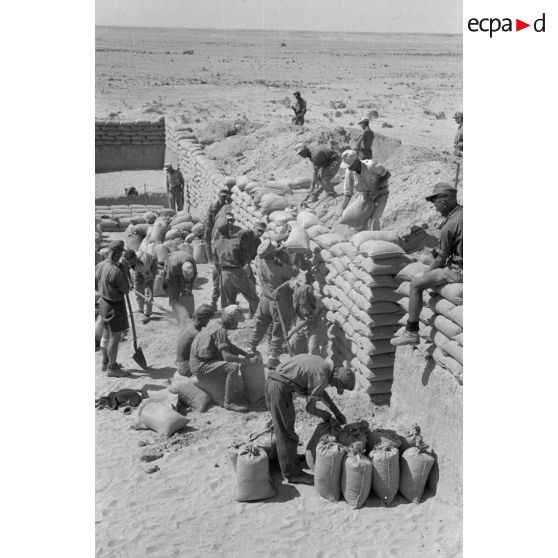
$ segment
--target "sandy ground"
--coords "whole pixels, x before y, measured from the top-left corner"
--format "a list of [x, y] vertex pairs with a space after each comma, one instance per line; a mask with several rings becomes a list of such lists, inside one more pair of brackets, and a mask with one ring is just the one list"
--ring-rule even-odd
[[[243, 440], [252, 432], [260, 431], [262, 423], [269, 418], [267, 412], [238, 414], [213, 406], [206, 413], [190, 412], [188, 428], [167, 440], [150, 431], [136, 430], [137, 409], [130, 415], [108, 410], [96, 410], [96, 531], [97, 557], [155, 556], [238, 557], [242, 556], [315, 557], [341, 556], [354, 557], [455, 557], [460, 555], [461, 511], [428, 494], [421, 505], [410, 504], [399, 495], [392, 507], [386, 509], [376, 497], [370, 498], [364, 508], [354, 511], [343, 501], [333, 504], [320, 497], [313, 487], [283, 484], [277, 469], [273, 469], [274, 482], [279, 491], [274, 499], [257, 503], [239, 503], [234, 500], [235, 477], [227, 455], [227, 447], [235, 440]], [[174, 372], [173, 364], [176, 329], [157, 309], [150, 324], [137, 324], [139, 341], [152, 371], [142, 371], [132, 360], [133, 347], [131, 337], [120, 346], [119, 361], [132, 372], [129, 378], [107, 378], [100, 370], [100, 353], [96, 353], [96, 397], [124, 387], [137, 389], [151, 397], [160, 397], [170, 405], [175, 398], [165, 389]], [[385, 408], [373, 408], [365, 394], [353, 393], [333, 397], [350, 422], [363, 418], [378, 426], [390, 425]], [[307, 441], [318, 422], [303, 411], [303, 401], [299, 399], [297, 423], [302, 444]], [[199, 287], [195, 292], [196, 305], [210, 299], [210, 265], [201, 265]], [[247, 321], [231, 337], [240, 345], [250, 329], [251, 322]], [[157, 298], [157, 302], [168, 308], [167, 299]], [[240, 305], [247, 310], [247, 303], [239, 296]], [[157, 465], [157, 472], [147, 472]]]
[[[452, 113], [461, 107], [462, 39], [450, 36], [352, 35], [168, 30], [164, 31], [98, 28], [96, 44], [96, 116], [118, 120], [156, 118], [165, 113], [182, 115], [185, 122], [194, 122], [197, 131], [222, 118], [243, 120], [243, 136], [216, 145], [213, 155], [225, 171], [245, 171], [265, 156], [265, 172], [273, 171], [273, 156], [284, 172], [279, 147], [291, 145], [294, 132], [285, 98], [299, 88], [309, 104], [307, 134], [323, 127], [355, 127], [357, 121], [374, 109], [378, 112], [371, 129], [400, 138], [404, 144], [433, 148], [436, 152], [449, 154], [455, 128]], [[127, 416], [117, 411], [96, 411], [96, 544], [98, 557], [159, 556], [248, 556], [451, 557], [461, 556], [462, 511], [429, 494], [421, 505], [411, 505], [399, 496], [392, 508], [386, 508], [374, 497], [360, 510], [352, 510], [343, 502], [332, 504], [318, 496], [313, 487], [281, 484], [280, 474], [273, 473], [279, 496], [261, 503], [239, 503], [234, 500], [234, 475], [225, 450], [233, 440], [245, 439], [267, 419], [266, 413], [234, 414], [213, 406], [206, 414], [191, 412], [189, 428], [165, 441], [152, 432], [134, 429], [138, 411]], [[100, 372], [100, 353], [96, 353], [96, 397], [122, 387], [138, 388], [151, 397], [171, 398], [165, 389], [172, 374], [176, 329], [157, 309], [149, 325], [138, 324], [139, 342], [152, 368], [148, 373], [135, 366], [131, 338], [122, 344], [118, 361], [132, 370], [130, 378], [110, 379]], [[128, 185], [154, 192], [165, 189], [161, 171], [97, 174], [96, 197], [119, 196]], [[363, 418], [379, 426], [390, 426], [387, 408], [374, 408], [365, 394], [353, 393], [334, 398], [350, 422]], [[302, 402], [297, 402], [297, 424], [302, 443], [307, 440], [318, 421], [305, 415]], [[200, 287], [195, 291], [196, 305], [209, 300], [209, 266], [200, 266]], [[251, 326], [248, 321], [232, 336], [241, 346]], [[245, 159], [246, 148], [254, 151]], [[182, 53], [193, 48], [194, 55]], [[445, 118], [434, 117], [444, 111]]]

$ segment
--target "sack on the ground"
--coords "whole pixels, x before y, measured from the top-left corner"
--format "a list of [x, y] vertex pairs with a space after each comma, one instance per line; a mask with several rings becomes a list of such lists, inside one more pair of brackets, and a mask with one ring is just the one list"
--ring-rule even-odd
[[395, 232], [389, 231], [362, 231], [355, 234], [350, 240], [358, 249], [364, 243], [371, 240], [380, 240], [392, 243], [401, 246], [401, 238]]
[[274, 211], [284, 210], [288, 205], [287, 200], [283, 197], [276, 194], [271, 193], [263, 196], [261, 200], [261, 211], [266, 215]]
[[182, 239], [184, 234], [183, 231], [176, 229], [170, 229], [165, 235], [165, 241], [175, 240], [178, 239]]
[[168, 296], [167, 290], [163, 288], [164, 283], [164, 279], [163, 275], [157, 275], [155, 278], [154, 282], [153, 291], [153, 296], [156, 297], [164, 297]]
[[435, 460], [434, 456], [431, 453], [428, 446], [423, 443], [422, 437], [417, 437], [416, 447], [412, 447], [406, 450], [401, 457], [400, 485], [399, 488], [400, 493], [410, 502], [419, 503], [422, 497], [427, 480]]
[[365, 447], [363, 443], [355, 442], [348, 450], [343, 463], [341, 482], [341, 492], [346, 502], [355, 509], [361, 508], [365, 503], [369, 496], [372, 482], [372, 463], [370, 459], [364, 455]]
[[372, 212], [373, 204], [369, 201], [364, 199], [363, 195], [357, 192], [342, 213], [339, 223], [354, 228], [361, 228], [365, 226]]
[[274, 497], [277, 493], [271, 481], [269, 473], [269, 463], [267, 454], [263, 449], [251, 444], [247, 444], [239, 450], [236, 465], [236, 486], [235, 499], [240, 502], [258, 501], [268, 499]]
[[361, 254], [376, 260], [383, 260], [400, 256], [405, 255], [404, 250], [398, 245], [394, 243], [381, 240], [369, 240], [362, 243], [359, 247], [359, 251]]
[[325, 435], [329, 435], [335, 438], [338, 436], [341, 431], [341, 427], [337, 425], [333, 426], [326, 422], [321, 422], [316, 428], [306, 446], [305, 453], [307, 466], [314, 472], [315, 468], [316, 448], [321, 438]]
[[194, 225], [192, 221], [185, 221], [187, 222], [183, 222], [172, 225], [172, 230], [174, 230], [179, 231], [183, 233], [190, 233]]
[[384, 505], [389, 506], [393, 501], [399, 488], [400, 475], [399, 458], [399, 452], [397, 448], [391, 447], [385, 447], [380, 444], [371, 451], [369, 455], [372, 461], [372, 490], [380, 499]]
[[263, 402], [264, 398], [265, 380], [265, 373], [261, 354], [257, 351], [258, 362], [254, 363], [243, 363], [240, 368], [246, 395], [251, 406], [257, 405]]
[[152, 242], [162, 242], [164, 239], [168, 229], [168, 225], [165, 220], [158, 218], [153, 225], [149, 241]]
[[205, 412], [207, 408], [211, 403], [211, 399], [207, 393], [202, 390], [197, 386], [192, 378], [181, 376], [175, 379], [174, 377], [168, 389], [172, 393], [176, 393], [185, 404], [196, 411]]
[[195, 376], [194, 382], [197, 386], [208, 394], [214, 403], [222, 407], [224, 406], [224, 397], [225, 391], [226, 373], [214, 372], [212, 374], [196, 377]]
[[298, 225], [293, 225], [292, 229], [287, 240], [286, 241], [283, 246], [289, 249], [290, 252], [297, 253], [306, 253], [309, 249], [309, 238], [305, 230], [302, 226]]
[[308, 229], [312, 227], [320, 224], [318, 217], [313, 213], [307, 210], [303, 210], [298, 213], [297, 221], [304, 229]]
[[166, 260], [170, 253], [170, 249], [162, 244], [159, 244], [154, 247], [155, 254], [159, 263], [164, 263]]
[[183, 428], [189, 423], [189, 419], [179, 414], [171, 408], [167, 407], [163, 404], [155, 401], [151, 402], [148, 401], [144, 406], [139, 408], [138, 416], [139, 422], [145, 426], [161, 435], [171, 436], [177, 431]]
[[338, 502], [340, 499], [340, 489], [342, 469], [346, 448], [337, 443], [333, 436], [323, 436], [318, 444], [316, 448], [316, 459], [314, 473], [314, 482], [317, 492], [326, 499], [333, 502]]

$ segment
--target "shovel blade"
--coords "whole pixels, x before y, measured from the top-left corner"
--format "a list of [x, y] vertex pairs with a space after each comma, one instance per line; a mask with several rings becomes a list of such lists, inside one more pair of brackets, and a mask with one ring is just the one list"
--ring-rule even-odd
[[133, 359], [142, 369], [146, 370], [149, 368], [142, 350], [139, 346], [133, 355]]

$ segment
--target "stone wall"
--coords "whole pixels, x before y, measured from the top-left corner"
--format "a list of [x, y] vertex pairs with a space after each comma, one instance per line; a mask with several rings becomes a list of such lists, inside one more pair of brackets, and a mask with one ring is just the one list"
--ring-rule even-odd
[[95, 120], [95, 173], [129, 170], [139, 170], [162, 169], [165, 161], [165, 120], [163, 116], [157, 121], [140, 120], [134, 121], [111, 121]]

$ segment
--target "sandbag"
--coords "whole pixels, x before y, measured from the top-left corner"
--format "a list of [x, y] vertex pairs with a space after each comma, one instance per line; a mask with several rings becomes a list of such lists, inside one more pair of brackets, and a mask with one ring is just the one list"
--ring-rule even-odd
[[157, 219], [152, 227], [151, 234], [148, 242], [162, 242], [164, 239], [168, 229], [168, 224], [165, 223], [165, 221]]
[[366, 242], [372, 240], [379, 240], [389, 242], [401, 246], [401, 239], [397, 233], [390, 231], [362, 231], [352, 236], [350, 240], [356, 248], [360, 248], [361, 245]]
[[133, 232], [141, 237], [142, 239], [145, 238], [149, 228], [149, 225], [145, 223], [141, 223], [143, 224], [135, 224], [134, 227]]
[[294, 190], [302, 189], [306, 189], [309, 188], [312, 182], [312, 177], [300, 177], [291, 181], [291, 188]]
[[313, 213], [307, 210], [303, 210], [298, 213], [297, 217], [297, 221], [299, 225], [303, 227], [304, 229], [308, 229], [312, 227], [320, 224], [318, 217]]
[[159, 244], [155, 246], [154, 251], [157, 258], [157, 261], [162, 264], [165, 262], [170, 253], [171, 253], [169, 248], [161, 244]]
[[139, 235], [133, 234], [127, 236], [124, 241], [126, 250], [131, 250], [138, 251], [140, 247], [141, 243], [141, 238]]
[[298, 225], [293, 225], [292, 229], [287, 240], [283, 245], [284, 247], [289, 249], [289, 252], [296, 253], [306, 253], [309, 249], [309, 238], [305, 230], [302, 226]]
[[237, 177], [235, 183], [238, 188], [242, 191], [248, 184], [252, 182], [252, 180], [246, 175], [241, 175]]
[[345, 447], [350, 447], [353, 443], [358, 442], [363, 443], [365, 448], [370, 434], [369, 425], [367, 421], [362, 420], [357, 422], [345, 425], [342, 429], [337, 438], [338, 442]]
[[183, 239], [183, 233], [181, 230], [173, 229], [169, 229], [165, 235], [165, 241], [168, 241], [178, 239]]
[[138, 414], [139, 423], [161, 435], [171, 436], [177, 431], [183, 428], [189, 423], [189, 419], [181, 415], [172, 409], [156, 401], [151, 402], [147, 401], [145, 405], [140, 407]]
[[329, 250], [332, 255], [336, 257], [341, 257], [346, 256], [353, 260], [357, 256], [358, 252], [357, 248], [350, 242], [340, 242], [340, 243], [333, 245]]
[[239, 450], [236, 466], [236, 484], [235, 499], [240, 502], [257, 501], [268, 499], [274, 497], [277, 493], [271, 481], [269, 473], [269, 463], [267, 454], [263, 449], [251, 444], [247, 444]]
[[261, 211], [266, 215], [274, 211], [282, 210], [288, 207], [288, 203], [285, 198], [276, 194], [271, 193], [263, 196], [261, 202]]
[[385, 448], [380, 444], [370, 452], [369, 456], [372, 462], [372, 490], [380, 499], [384, 505], [389, 506], [393, 501], [399, 488], [400, 477], [399, 452], [397, 448]]
[[316, 428], [306, 446], [305, 452], [306, 462], [309, 468], [314, 472], [315, 466], [316, 448], [321, 438], [326, 435], [333, 436], [336, 440], [341, 430], [341, 426], [337, 425], [332, 426], [327, 422], [321, 422]]
[[370, 258], [366, 258], [356, 265], [372, 276], [381, 275], [397, 275], [402, 268], [408, 263], [408, 259], [405, 257], [396, 257], [392, 258], [379, 260], [376, 262]]
[[209, 395], [214, 403], [222, 407], [224, 406], [224, 398], [226, 377], [225, 373], [210, 373], [212, 374], [196, 377], [194, 379], [194, 383]]
[[280, 224], [284, 224], [291, 220], [292, 220], [293, 215], [286, 211], [275, 211], [269, 214], [268, 218], [270, 222]]
[[422, 276], [425, 271], [429, 270], [429, 266], [419, 261], [410, 263], [400, 270], [397, 275], [397, 279], [402, 282], [405, 281], [411, 281], [416, 278]]
[[164, 297], [168, 296], [168, 295], [167, 291], [163, 288], [164, 281], [164, 277], [161, 275], [157, 275], [154, 280], [153, 292], [153, 296], [156, 297]]
[[331, 436], [323, 436], [318, 444], [316, 448], [316, 459], [314, 473], [314, 484], [318, 493], [324, 498], [333, 502], [338, 502], [341, 496], [340, 492], [341, 478], [344, 458], [346, 449], [335, 441], [335, 437]]
[[442, 352], [446, 354], [450, 357], [457, 361], [463, 367], [463, 348], [457, 341], [451, 340], [447, 343], [442, 346]]
[[180, 400], [196, 411], [202, 412], [206, 411], [211, 402], [209, 395], [197, 386], [192, 378], [182, 376], [178, 378], [173, 378], [168, 390], [172, 393], [178, 394]]
[[373, 207], [373, 201], [367, 200], [363, 197], [362, 193], [355, 194], [343, 212], [339, 222], [342, 224], [356, 229], [365, 227], [372, 213]]
[[400, 470], [399, 491], [409, 502], [419, 503], [422, 497], [427, 480], [435, 460], [427, 445], [424, 444], [420, 435], [417, 439], [416, 447], [412, 447], [406, 450], [401, 457]]
[[437, 293], [457, 306], [463, 306], [463, 283], [453, 283], [433, 288]]
[[193, 254], [192, 256], [196, 264], [207, 264], [207, 250], [206, 252], [207, 244], [202, 241], [192, 241], [193, 250]]
[[463, 306], [455, 306], [454, 308], [450, 310], [446, 316], [447, 317], [455, 323], [458, 324], [463, 330]]
[[381, 240], [369, 240], [362, 243], [359, 247], [359, 252], [362, 254], [375, 260], [383, 260], [400, 256], [405, 254], [404, 250], [398, 245], [394, 243]]
[[292, 195], [293, 193], [290, 187], [286, 181], [270, 181], [265, 184], [265, 188], [271, 192], [281, 196]]
[[250, 195], [254, 192], [258, 190], [261, 186], [260, 182], [256, 181], [251, 181], [247, 184], [238, 186], [240, 190], [245, 192]]
[[174, 226], [183, 223], [188, 222], [192, 222], [192, 218], [190, 214], [188, 213], [183, 213], [181, 212], [176, 215], [171, 221], [171, 228], [174, 228]]
[[164, 208], [159, 211], [159, 215], [167, 217], [173, 217], [178, 213], [174, 210], [169, 208]]
[[345, 240], [341, 235], [333, 233], [327, 233], [315, 237], [314, 239], [317, 244], [323, 249], [328, 250], [334, 245]]
[[447, 370], [462, 384], [463, 366], [457, 361], [451, 357], [444, 354], [440, 348], [436, 348], [432, 354], [432, 358], [441, 366]]
[[369, 497], [372, 481], [372, 463], [370, 459], [363, 454], [365, 447], [362, 443], [356, 442], [349, 449], [344, 459], [341, 480], [341, 492], [346, 502], [355, 509], [361, 508]]
[[181, 231], [179, 232], [187, 233], [191, 232], [192, 229], [194, 225], [191, 221], [189, 222], [182, 222], [172, 225], [172, 230]]
[[437, 314], [430, 320], [430, 324], [438, 330], [444, 335], [448, 338], [452, 338], [461, 333], [463, 329], [453, 322], [442, 315]]
[[118, 232], [120, 229], [119, 224], [116, 220], [110, 219], [101, 219], [101, 221], [98, 226], [102, 232]]
[[265, 373], [261, 354], [257, 351], [258, 362], [254, 363], [245, 363], [241, 364], [240, 370], [242, 377], [246, 395], [251, 406], [257, 405], [263, 402], [265, 397], [264, 393], [265, 385]]
[[309, 237], [313, 240], [318, 236], [328, 234], [330, 231], [330, 229], [323, 225], [319, 224], [311, 227], [307, 229], [307, 233]]

